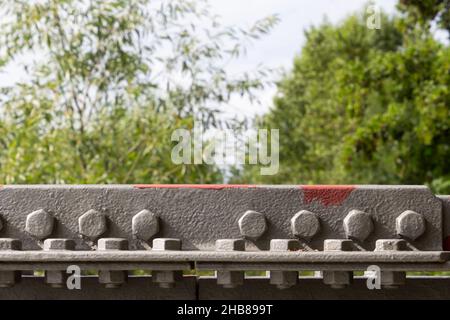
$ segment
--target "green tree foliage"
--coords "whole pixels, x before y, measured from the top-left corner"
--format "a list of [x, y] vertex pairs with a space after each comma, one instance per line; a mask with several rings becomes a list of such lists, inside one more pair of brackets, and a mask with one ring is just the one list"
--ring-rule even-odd
[[264, 18], [248, 29], [223, 26], [204, 1], [175, 0], [171, 1], [127, 0], [90, 1], [86, 0], [53, 0], [37, 1], [20, 0], [16, 1], [1, 1], [0, 14], [0, 68], [20, 64], [26, 72], [25, 78], [0, 88], [0, 183], [188, 183], [218, 182], [222, 177], [218, 169], [212, 166], [174, 165], [171, 160], [171, 132], [177, 128], [191, 128], [195, 118], [208, 124], [215, 123], [217, 108], [235, 94], [253, 97], [255, 91], [265, 86], [261, 76], [268, 70], [262, 69], [231, 76], [226, 69], [227, 63], [241, 54], [248, 43], [267, 33], [276, 21], [275, 17]]
[[[450, 47], [434, 39], [428, 27], [416, 28], [411, 33], [406, 29], [408, 16], [392, 18], [382, 15], [381, 30], [367, 28], [364, 13], [348, 17], [345, 21], [336, 25], [325, 23], [306, 32], [306, 42], [300, 54], [295, 58], [293, 70], [278, 84], [278, 94], [274, 101], [274, 108], [262, 119], [263, 125], [280, 130], [280, 173], [273, 176], [259, 176], [257, 168], [245, 168], [242, 180], [274, 183], [415, 184], [427, 184], [432, 186], [436, 192], [450, 193]], [[435, 12], [426, 16], [436, 17]]]

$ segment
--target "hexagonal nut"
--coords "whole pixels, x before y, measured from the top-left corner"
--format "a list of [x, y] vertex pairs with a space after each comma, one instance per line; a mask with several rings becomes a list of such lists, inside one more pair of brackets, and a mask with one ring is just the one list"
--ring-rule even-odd
[[46, 283], [55, 288], [62, 288], [66, 283], [67, 277], [68, 275], [63, 271], [52, 270], [48, 270], [46, 271], [45, 272], [45, 283]]
[[398, 216], [396, 220], [396, 231], [399, 236], [404, 237], [411, 240], [414, 240], [421, 236], [425, 231], [426, 228], [425, 223], [426, 223], [424, 217], [420, 214], [411, 210], [407, 210]]
[[270, 250], [273, 251], [298, 251], [300, 248], [300, 242], [296, 239], [272, 239], [270, 242]]
[[181, 250], [181, 241], [180, 239], [170, 238], [157, 238], [153, 240], [152, 247], [153, 250]]
[[380, 239], [376, 241], [375, 251], [402, 251], [407, 249], [407, 243], [405, 240], [399, 239]]
[[298, 272], [296, 271], [270, 271], [270, 284], [275, 285], [280, 289], [286, 289], [296, 285], [298, 282]]
[[353, 242], [352, 240], [344, 239], [328, 239], [324, 241], [324, 251], [353, 251]]
[[343, 288], [352, 283], [353, 277], [353, 276], [352, 272], [342, 271], [323, 271], [323, 279], [324, 283], [331, 286], [332, 288], [339, 289]]
[[217, 239], [215, 245], [215, 249], [218, 251], [245, 251], [245, 241], [242, 239]]
[[18, 239], [6, 238], [0, 238], [0, 251], [7, 250], [21, 250], [22, 246], [22, 242]]
[[265, 232], [267, 228], [265, 216], [261, 213], [254, 211], [247, 211], [238, 221], [238, 223], [241, 235], [247, 238], [254, 239], [258, 238]]
[[26, 220], [25, 230], [32, 236], [38, 239], [43, 239], [51, 235], [53, 230], [54, 222], [54, 217], [42, 209], [29, 213]]
[[315, 236], [320, 230], [320, 222], [316, 214], [306, 210], [302, 210], [295, 214], [291, 220], [291, 229], [294, 236], [304, 239], [308, 240]]
[[127, 281], [127, 272], [125, 271], [115, 271], [103, 270], [99, 270], [98, 275], [99, 282], [100, 284], [104, 284], [106, 288], [117, 288], [119, 287]]
[[78, 221], [79, 225], [79, 232], [80, 234], [89, 238], [95, 239], [104, 233], [107, 229], [106, 223], [106, 219], [105, 215], [95, 210], [91, 209], [79, 217]]
[[358, 210], [352, 210], [344, 219], [344, 228], [347, 238], [356, 240], [363, 241], [371, 234], [374, 228], [372, 219], [370, 215], [362, 211]]
[[71, 239], [66, 239], [63, 238], [59, 239], [46, 239], [44, 242], [43, 249], [46, 250], [74, 250], [75, 248], [75, 241]]
[[128, 243], [127, 239], [121, 238], [102, 238], [98, 240], [97, 244], [98, 250], [127, 250], [128, 248]]
[[152, 281], [158, 283], [159, 283], [160, 287], [165, 288], [172, 288], [175, 286], [175, 282], [178, 281], [182, 280], [182, 272], [178, 271], [171, 271], [161, 270], [159, 271], [152, 271]]
[[244, 281], [244, 272], [240, 271], [233, 271], [217, 270], [216, 274], [217, 284], [222, 286], [226, 288], [234, 288], [238, 286], [243, 285]]
[[406, 274], [407, 273], [403, 272], [382, 271], [381, 271], [380, 275], [380, 279], [381, 285], [384, 288], [397, 288], [400, 286], [405, 284], [406, 280]]
[[132, 218], [132, 231], [133, 237], [144, 241], [148, 240], [159, 232], [159, 219], [156, 214], [153, 213], [148, 210], [143, 210], [138, 213]]

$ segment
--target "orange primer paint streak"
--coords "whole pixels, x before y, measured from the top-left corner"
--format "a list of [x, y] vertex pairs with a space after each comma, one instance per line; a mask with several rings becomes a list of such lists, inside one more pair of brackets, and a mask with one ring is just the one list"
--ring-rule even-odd
[[342, 204], [356, 187], [352, 185], [302, 185], [298, 187], [303, 191], [304, 201], [306, 204], [310, 203], [315, 200], [320, 202], [326, 206], [334, 205], [338, 205]]

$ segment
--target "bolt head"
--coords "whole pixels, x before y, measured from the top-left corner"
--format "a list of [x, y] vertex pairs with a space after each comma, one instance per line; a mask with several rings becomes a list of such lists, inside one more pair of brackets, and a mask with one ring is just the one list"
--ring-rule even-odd
[[254, 211], [247, 211], [238, 221], [238, 223], [241, 235], [247, 238], [254, 239], [258, 238], [265, 232], [267, 228], [265, 216], [261, 213]]
[[370, 215], [362, 211], [358, 210], [351, 210], [344, 220], [344, 228], [347, 238], [356, 240], [363, 241], [371, 234], [374, 228], [372, 219]]
[[128, 248], [128, 242], [126, 239], [120, 238], [102, 238], [97, 241], [98, 250], [127, 250]]
[[215, 247], [217, 251], [245, 251], [245, 241], [242, 239], [218, 239], [217, 241], [216, 239]]
[[138, 213], [132, 218], [132, 233], [135, 238], [145, 241], [149, 240], [152, 237], [159, 232], [159, 218], [153, 213], [148, 210], [143, 210]]
[[44, 245], [43, 249], [46, 250], [74, 250], [75, 248], [75, 242], [71, 239], [47, 239], [44, 241]]
[[396, 220], [396, 231], [399, 236], [404, 237], [408, 239], [414, 240], [421, 236], [425, 231], [425, 221], [424, 217], [420, 214], [411, 210], [408, 210], [399, 215]]
[[295, 214], [291, 220], [291, 229], [294, 236], [304, 239], [308, 240], [315, 236], [320, 230], [320, 223], [317, 215], [309, 211], [305, 210], [301, 210], [301, 211]]
[[21, 250], [22, 246], [22, 245], [21, 241], [17, 239], [7, 238], [0, 238], [0, 251], [5, 250]]
[[95, 239], [102, 235], [107, 230], [106, 223], [106, 219], [105, 215], [95, 210], [90, 210], [80, 216], [78, 221], [79, 225], [79, 232], [80, 234], [89, 238]]
[[270, 242], [270, 250], [273, 251], [296, 251], [300, 249], [300, 242], [296, 239], [272, 239]]
[[25, 230], [32, 236], [38, 239], [43, 239], [51, 235], [53, 230], [54, 222], [54, 217], [48, 213], [44, 210], [40, 209], [31, 213], [27, 215], [26, 221]]
[[157, 238], [153, 240], [153, 244], [152, 249], [155, 250], [181, 250], [181, 241], [180, 239], [168, 238]]

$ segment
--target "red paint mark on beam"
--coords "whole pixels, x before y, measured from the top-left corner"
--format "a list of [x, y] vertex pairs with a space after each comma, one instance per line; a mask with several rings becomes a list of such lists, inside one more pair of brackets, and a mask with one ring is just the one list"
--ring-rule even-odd
[[334, 205], [338, 205], [342, 204], [356, 187], [352, 185], [301, 185], [300, 188], [303, 192], [304, 198], [304, 202], [308, 204], [315, 200], [320, 202], [326, 206]]
[[248, 188], [256, 188], [256, 185], [249, 185], [229, 184], [137, 184], [132, 187], [140, 189], [155, 188], [178, 189], [186, 188], [191, 189], [208, 189], [219, 190], [225, 189]]

